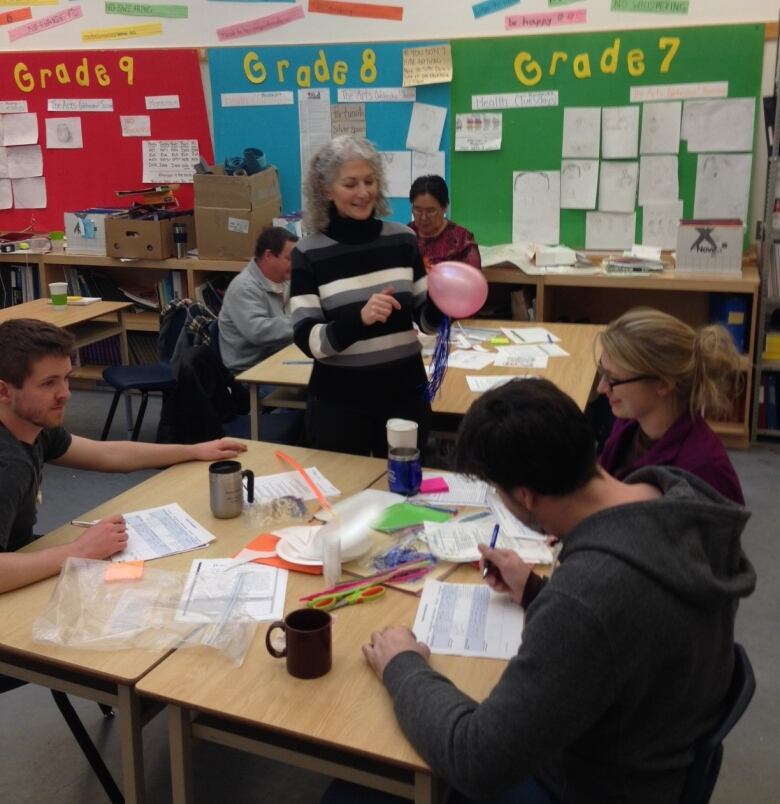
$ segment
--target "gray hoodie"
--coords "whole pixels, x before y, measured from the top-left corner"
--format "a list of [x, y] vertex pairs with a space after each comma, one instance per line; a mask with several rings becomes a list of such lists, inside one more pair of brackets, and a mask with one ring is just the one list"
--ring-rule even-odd
[[719, 721], [733, 666], [733, 628], [738, 599], [749, 595], [755, 587], [755, 573], [740, 548], [740, 536], [749, 514], [694, 476], [677, 469], [649, 468], [635, 472], [627, 481], [652, 483], [664, 492], [657, 500], [613, 507], [584, 520], [564, 538], [558, 570], [527, 610], [522, 645], [491, 693], [481, 704], [465, 696], [414, 652], [401, 653], [385, 669], [384, 678], [403, 731], [438, 775], [471, 798], [489, 800], [533, 774], [566, 804], [653, 804], [677, 802], [696, 741]]

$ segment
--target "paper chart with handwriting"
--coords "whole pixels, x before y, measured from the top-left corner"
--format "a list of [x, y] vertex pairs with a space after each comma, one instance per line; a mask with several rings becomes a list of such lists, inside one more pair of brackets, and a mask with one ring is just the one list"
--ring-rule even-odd
[[452, 584], [428, 579], [423, 589], [413, 628], [418, 639], [428, 645], [432, 653], [487, 658], [508, 659], [516, 654], [521, 644], [525, 612], [505, 595], [499, 595], [483, 584]]

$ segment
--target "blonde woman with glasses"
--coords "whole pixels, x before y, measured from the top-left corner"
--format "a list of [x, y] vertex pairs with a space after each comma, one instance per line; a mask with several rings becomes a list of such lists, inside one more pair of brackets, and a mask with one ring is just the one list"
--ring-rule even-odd
[[598, 391], [606, 396], [616, 421], [600, 455], [600, 464], [619, 480], [640, 467], [655, 465], [676, 466], [698, 476], [727, 498], [744, 505], [744, 498], [737, 475], [721, 442], [706, 422], [704, 417], [717, 418], [729, 414], [740, 387], [739, 356], [727, 330], [720, 325], [709, 325], [696, 330], [675, 317], [651, 308], [637, 308], [629, 311], [610, 324], [600, 337], [602, 350], [598, 368], [599, 376]]

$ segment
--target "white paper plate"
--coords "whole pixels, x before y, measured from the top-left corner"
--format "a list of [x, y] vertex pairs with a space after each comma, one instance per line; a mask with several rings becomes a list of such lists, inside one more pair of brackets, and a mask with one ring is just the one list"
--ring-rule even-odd
[[322, 560], [315, 560], [298, 557], [298, 553], [292, 553], [288, 552], [287, 547], [284, 540], [280, 540], [276, 546], [277, 555], [284, 560], [293, 563], [308, 566], [322, 566]]

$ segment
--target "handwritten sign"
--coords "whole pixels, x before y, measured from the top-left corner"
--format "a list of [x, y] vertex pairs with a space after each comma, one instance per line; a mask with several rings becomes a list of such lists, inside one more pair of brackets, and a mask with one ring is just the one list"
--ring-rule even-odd
[[483, 0], [483, 2], [476, 3], [472, 7], [473, 17], [477, 19], [487, 15], [504, 9], [513, 5], [519, 4], [520, 0]]
[[345, 103], [331, 105], [331, 136], [334, 137], [343, 135], [358, 136], [366, 137], [366, 126], [365, 105], [362, 103]]
[[337, 98], [339, 102], [351, 103], [362, 102], [414, 102], [416, 99], [416, 91], [414, 87], [384, 87], [380, 88], [368, 88], [338, 89]]
[[8, 101], [0, 101], [0, 114], [7, 113], [27, 113], [28, 109], [27, 100], [10, 100]]
[[112, 14], [132, 16], [146, 16], [170, 18], [188, 18], [188, 7], [182, 5], [152, 4], [125, 2], [105, 2], [105, 14]]
[[308, 13], [316, 13], [398, 21], [403, 21], [403, 7], [387, 5], [370, 5], [365, 3], [351, 2], [343, 2], [339, 0], [309, 0]]
[[478, 110], [542, 107], [549, 106], [559, 106], [558, 90], [551, 91], [506, 93], [479, 95], [472, 95], [472, 110]]
[[634, 103], [661, 100], [677, 100], [693, 98], [719, 98], [728, 96], [728, 81], [719, 82], [684, 83], [640, 86], [632, 86], [630, 90], [630, 102]]
[[553, 26], [585, 23], [587, 12], [585, 8], [564, 11], [506, 16], [505, 21], [505, 30], [511, 30], [521, 28], [544, 28]]
[[82, 17], [82, 13], [81, 6], [74, 6], [29, 22], [25, 24], [9, 30], [8, 35], [9, 41], [13, 42], [21, 38], [37, 34], [50, 29], [73, 21]]
[[305, 18], [302, 6], [295, 7], [244, 22], [218, 28], [216, 32], [220, 41], [227, 41], [246, 36], [250, 36], [285, 25], [297, 20]]
[[109, 98], [98, 98], [96, 99], [48, 99], [47, 104], [47, 110], [50, 112], [113, 112], [113, 99]]
[[441, 45], [415, 48], [404, 48], [403, 53], [403, 87], [452, 82], [452, 60], [450, 44]]
[[665, 14], [669, 13], [680, 14], [688, 14], [689, 8], [689, 0], [611, 0], [611, 10], [616, 11]]
[[180, 99], [178, 95], [163, 95], [159, 96], [145, 96], [145, 106], [146, 110], [176, 109], [180, 108]]
[[86, 42], [106, 40], [113, 41], [150, 36], [162, 35], [163, 29], [161, 23], [148, 23], [134, 26], [84, 30], [81, 34], [81, 38], [82, 42]]
[[222, 108], [231, 107], [294, 105], [294, 97], [292, 91], [268, 91], [266, 92], [228, 93], [221, 93], [220, 100]]

